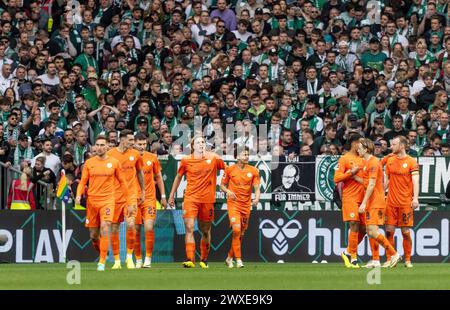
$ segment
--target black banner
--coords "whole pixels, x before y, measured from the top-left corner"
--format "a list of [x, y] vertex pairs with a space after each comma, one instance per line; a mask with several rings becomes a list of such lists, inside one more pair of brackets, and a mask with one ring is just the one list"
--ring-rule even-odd
[[[341, 213], [332, 211], [304, 211], [288, 212], [266, 211], [252, 211], [250, 218], [249, 227], [243, 238], [242, 253], [243, 261], [286, 262], [339, 262], [341, 253], [347, 245], [347, 237], [348, 227], [342, 220]], [[449, 226], [450, 212], [442, 211], [414, 212], [415, 227], [410, 231], [413, 241], [412, 258], [413, 262], [448, 262], [450, 257], [449, 248]], [[227, 213], [223, 211], [216, 211], [215, 215], [216, 219], [212, 228], [212, 243], [209, 261], [224, 261], [230, 248], [232, 237]], [[184, 235], [177, 235], [175, 239], [174, 254], [175, 261], [181, 261], [185, 259]], [[370, 246], [366, 236], [364, 240], [358, 247], [358, 256], [364, 261], [370, 260]], [[403, 255], [401, 230], [397, 229], [395, 235], [396, 247], [400, 255]], [[198, 248], [201, 235], [196, 231], [196, 243]], [[384, 249], [380, 246], [380, 255], [384, 257]]]
[[[40, 263], [42, 262], [53, 263], [63, 262], [63, 254], [61, 222], [61, 211], [9, 211], [5, 210], [0, 212], [0, 235], [6, 235], [7, 240], [6, 244], [0, 246], [0, 261], [6, 262], [27, 263]], [[66, 217], [66, 238], [67, 258], [70, 260], [77, 260], [81, 262], [93, 262], [98, 256], [91, 243], [88, 229], [84, 227], [85, 215], [85, 211], [81, 211], [67, 210]]]
[[272, 162], [272, 169], [271, 181], [272, 185], [272, 202], [276, 203], [289, 201], [290, 202], [296, 201], [303, 202], [315, 200], [315, 156], [300, 156], [291, 161], [287, 160], [282, 162]]

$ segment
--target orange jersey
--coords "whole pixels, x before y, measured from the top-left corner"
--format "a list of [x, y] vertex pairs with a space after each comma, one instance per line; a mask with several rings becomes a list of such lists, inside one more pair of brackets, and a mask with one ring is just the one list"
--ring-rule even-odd
[[406, 157], [401, 159], [396, 156], [389, 157], [386, 162], [386, 174], [389, 178], [388, 192], [387, 199], [387, 203], [392, 206], [397, 207], [411, 206], [413, 195], [413, 186], [412, 175], [419, 175], [419, 166], [416, 160], [408, 155]]
[[[156, 155], [149, 152], [145, 152], [141, 157], [143, 163], [143, 167], [142, 169], [144, 174], [145, 186], [145, 199], [151, 201], [156, 200], [155, 176], [160, 173], [161, 169], [159, 161]], [[136, 178], [136, 185], [140, 195], [141, 189]]]
[[363, 168], [363, 172], [364, 188], [367, 188], [370, 179], [375, 179], [376, 181], [374, 189], [367, 203], [367, 210], [378, 208], [385, 208], [386, 205], [383, 184], [383, 179], [384, 175], [383, 173], [381, 164], [377, 158], [372, 155], [369, 160], [366, 161]]
[[[127, 184], [130, 196], [131, 196], [132, 200], [137, 200], [138, 194], [138, 182], [136, 181], [137, 177], [137, 170], [142, 169], [143, 163], [140, 155], [138, 151], [133, 149], [128, 149], [126, 152], [122, 153], [117, 148], [113, 148], [106, 153], [110, 156], [116, 159], [120, 162], [121, 166], [121, 173], [125, 180]], [[116, 182], [116, 202], [122, 202], [128, 199], [124, 194], [120, 187], [119, 182]]]
[[246, 211], [250, 209], [251, 205], [251, 201], [252, 187], [260, 184], [260, 180], [259, 171], [254, 166], [246, 165], [242, 171], [236, 164], [226, 168], [224, 175], [221, 181], [222, 185], [227, 185], [228, 189], [232, 191], [236, 196], [236, 200], [227, 199], [227, 203], [230, 205], [231, 204], [241, 210]]
[[128, 190], [126, 182], [121, 172], [121, 167], [119, 161], [112, 157], [108, 157], [103, 160], [96, 156], [95, 157], [88, 159], [85, 163], [83, 168], [81, 180], [77, 188], [77, 196], [81, 196], [83, 193], [86, 185], [89, 181], [89, 195], [88, 199], [91, 199], [105, 201], [110, 201], [112, 205], [114, 205], [114, 201], [116, 189], [116, 181], [125, 193], [125, 197], [128, 197]]
[[181, 161], [178, 170], [178, 174], [182, 176], [186, 174], [187, 186], [184, 196], [184, 201], [204, 203], [215, 203], [216, 197], [217, 171], [220, 170], [225, 169], [226, 166], [223, 160], [217, 155], [210, 152], [206, 152], [205, 157], [198, 159], [194, 158], [193, 154], [184, 157]]
[[354, 201], [358, 203], [362, 202], [364, 195], [364, 189], [363, 185], [354, 180], [350, 171], [354, 166], [358, 166], [361, 168], [356, 175], [363, 178], [363, 173], [362, 171], [364, 163], [364, 160], [360, 157], [348, 152], [339, 159], [337, 168], [336, 168], [334, 176], [334, 181], [336, 184], [343, 181], [344, 187], [343, 185], [342, 201]]

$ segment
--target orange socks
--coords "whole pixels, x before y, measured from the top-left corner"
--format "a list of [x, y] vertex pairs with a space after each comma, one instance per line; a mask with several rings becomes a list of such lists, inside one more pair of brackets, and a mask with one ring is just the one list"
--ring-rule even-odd
[[241, 230], [233, 230], [232, 239], [232, 248], [234, 255], [235, 258], [237, 259], [241, 259]]
[[200, 246], [201, 259], [202, 261], [206, 261], [208, 257], [210, 249], [210, 244], [208, 243], [202, 238]]
[[389, 257], [390, 257], [396, 254], [396, 252], [395, 250], [386, 237], [385, 237], [381, 234], [380, 233], [376, 239], [377, 242], [386, 249], [386, 254], [388, 255], [389, 253]]
[[185, 245], [186, 253], [186, 257], [188, 261], [194, 262], [195, 260], [195, 243], [186, 243]]
[[114, 257], [116, 261], [119, 261], [120, 259], [120, 244], [119, 233], [117, 232], [118, 233], [111, 232], [111, 246]]
[[358, 236], [358, 234], [360, 233], [351, 231], [350, 232], [348, 240], [348, 246], [347, 251], [351, 256], [352, 259], [356, 259], [357, 257]]
[[99, 242], [99, 246], [100, 256], [99, 263], [104, 264], [105, 264], [107, 254], [108, 250], [108, 237], [106, 236], [101, 236]]
[[380, 259], [379, 250], [379, 246], [378, 242], [374, 239], [373, 238], [369, 238], [370, 246], [372, 253], [372, 260], [379, 261]]
[[[153, 248], [154, 244], [154, 231], [147, 231], [146, 233], [145, 231], [145, 235], [146, 241], [145, 239], [146, 251], [146, 257], [152, 257]], [[186, 244], [186, 254], [188, 254], [188, 250], [187, 248], [188, 246]], [[195, 243], [194, 245], [194, 252], [195, 250]]]
[[[394, 232], [386, 231], [386, 237], [390, 244], [394, 247]], [[386, 254], [386, 258], [389, 262], [391, 256], [387, 251]]]
[[133, 250], [134, 250], [134, 246], [136, 235], [136, 230], [134, 229], [127, 229], [126, 234], [127, 253], [128, 254], [132, 254]]
[[140, 228], [136, 230], [135, 240], [134, 245], [134, 253], [137, 261], [138, 260], [142, 258], [141, 240], [141, 230]]
[[100, 252], [100, 239], [91, 239], [93, 246], [96, 250], [98, 252]]
[[410, 231], [406, 231], [408, 232], [402, 232], [403, 240], [404, 257], [406, 262], [411, 261], [412, 243], [411, 234], [410, 236]]

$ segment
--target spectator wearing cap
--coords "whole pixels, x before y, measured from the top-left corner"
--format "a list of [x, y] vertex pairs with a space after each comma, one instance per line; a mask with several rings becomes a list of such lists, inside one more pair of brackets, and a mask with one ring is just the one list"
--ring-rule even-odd
[[87, 74], [87, 82], [86, 87], [82, 88], [81, 95], [83, 95], [85, 99], [93, 110], [97, 109], [99, 106], [98, 97], [107, 92], [108, 91], [104, 88], [99, 86], [97, 73], [92, 72]]
[[147, 117], [143, 116], [140, 116], [136, 118], [136, 127], [134, 134], [141, 133], [142, 133], [148, 136], [150, 129], [149, 123]]
[[83, 51], [80, 55], [75, 58], [74, 63], [77, 63], [81, 65], [82, 71], [81, 73], [85, 79], [87, 78], [87, 74], [86, 72], [88, 67], [91, 66], [95, 68], [97, 74], [99, 74], [99, 66], [96, 59], [94, 57], [94, 44], [93, 42], [89, 42], [84, 45], [84, 49]]
[[20, 134], [18, 138], [18, 142], [16, 148], [12, 151], [10, 152], [9, 157], [6, 161], [12, 164], [11, 165], [17, 169], [18, 169], [20, 168], [20, 164], [24, 162], [31, 162], [35, 155], [31, 146], [30, 145], [29, 138], [26, 134], [22, 133], [23, 134]]
[[339, 52], [336, 58], [336, 62], [338, 66], [344, 70], [349, 73], [354, 72], [354, 67], [355, 61], [359, 58], [354, 54], [349, 52], [349, 43], [346, 41], [340, 41], [338, 44], [338, 50]]
[[217, 3], [217, 9], [213, 10], [211, 13], [211, 19], [218, 17], [225, 22], [226, 30], [231, 31], [236, 30], [236, 16], [234, 12], [231, 9], [227, 8], [227, 0], [218, 0]]
[[268, 53], [269, 59], [264, 60], [263, 63], [268, 65], [268, 77], [271, 83], [280, 83], [284, 80], [285, 72], [285, 65], [284, 61], [280, 58], [278, 54], [279, 52], [277, 48], [274, 47], [270, 49]]
[[213, 34], [216, 32], [216, 26], [214, 23], [210, 22], [209, 13], [207, 10], [205, 10], [201, 12], [200, 18], [200, 22], [191, 26], [192, 35], [194, 40], [200, 48], [204, 39]]
[[369, 42], [369, 51], [366, 52], [361, 55], [361, 62], [364, 67], [369, 67], [376, 70], [380, 72], [381, 71], [383, 70], [383, 65], [384, 61], [387, 57], [385, 53], [383, 53], [380, 49], [380, 44], [378, 39], [376, 38], [372, 38]]

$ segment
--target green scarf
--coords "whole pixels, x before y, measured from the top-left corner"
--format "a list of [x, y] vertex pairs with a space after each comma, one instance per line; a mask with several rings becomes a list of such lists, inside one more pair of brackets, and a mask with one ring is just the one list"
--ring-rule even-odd
[[14, 160], [13, 165], [17, 167], [19, 166], [21, 162], [25, 160], [29, 160], [33, 159], [34, 155], [31, 147], [27, 147], [22, 153], [20, 145], [15, 149], [14, 154]]

